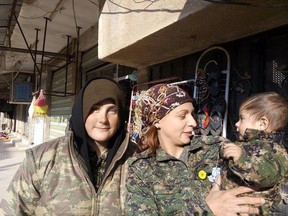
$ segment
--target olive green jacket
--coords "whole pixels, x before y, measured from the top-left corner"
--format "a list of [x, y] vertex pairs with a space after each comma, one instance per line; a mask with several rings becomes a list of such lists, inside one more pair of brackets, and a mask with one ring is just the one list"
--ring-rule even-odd
[[16, 173], [0, 205], [0, 216], [9, 215], [9, 216], [26, 215], [50, 215], [86, 215], [124, 215], [125, 182], [127, 166], [126, 165], [126, 159], [134, 152], [129, 143], [129, 138], [128, 133], [117, 152], [105, 175], [102, 183], [97, 193], [87, 173], [87, 169], [83, 161], [73, 144], [73, 136], [71, 131], [66, 136], [37, 146], [26, 151], [26, 157]]

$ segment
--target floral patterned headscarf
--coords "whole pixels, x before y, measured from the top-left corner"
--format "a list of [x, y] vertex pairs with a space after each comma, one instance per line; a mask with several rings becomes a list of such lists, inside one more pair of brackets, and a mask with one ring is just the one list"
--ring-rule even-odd
[[152, 125], [156, 123], [160, 120], [166, 115], [174, 109], [183, 104], [187, 102], [192, 102], [192, 98], [182, 89], [179, 86], [166, 84], [159, 84], [152, 87], [145, 92], [139, 99], [136, 103], [135, 110], [134, 109], [135, 114], [133, 124], [133, 132], [134, 142], [138, 142], [138, 140], [142, 138], [146, 133], [150, 127]]

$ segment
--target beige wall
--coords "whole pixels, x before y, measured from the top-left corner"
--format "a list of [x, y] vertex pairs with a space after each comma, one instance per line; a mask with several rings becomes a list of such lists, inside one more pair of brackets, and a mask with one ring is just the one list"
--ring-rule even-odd
[[200, 0], [179, 0], [177, 1], [165, 0], [152, 1], [106, 1], [99, 19], [98, 47], [100, 59], [111, 62], [138, 68], [155, 64], [180, 57], [185, 55], [206, 49], [212, 46], [221, 44], [281, 26], [288, 24], [288, 12], [287, 7], [279, 7], [270, 5], [288, 4], [286, 0], [278, 0], [248, 1], [255, 2], [257, 6], [245, 6], [226, 4], [218, 4]]
[[[160, 0], [152, 3], [149, 1], [142, 1], [138, 3], [135, 1], [121, 1], [118, 5], [114, 4], [110, 1], [106, 1], [99, 20], [99, 31], [98, 40], [99, 58], [102, 58], [108, 61], [111, 60], [110, 55], [116, 54], [127, 47], [139, 44], [143, 44], [151, 49], [147, 52], [143, 53], [140, 45], [139, 49], [126, 55], [124, 55], [126, 60], [133, 58], [133, 55], [137, 55], [139, 60], [146, 55], [155, 52], [155, 46], [150, 46], [144, 41], [140, 41], [144, 38], [153, 35], [158, 31], [171, 25], [178, 21], [190, 13], [192, 7], [194, 12], [199, 10], [207, 4], [203, 1], [190, 1], [191, 5], [187, 8], [187, 1], [185, 0], [172, 1], [168, 0]], [[155, 42], [161, 44], [162, 37], [155, 36], [153, 39]], [[131, 66], [142, 66], [137, 61], [131, 62]], [[120, 64], [124, 62], [118, 61], [114, 59]], [[126, 61], [124, 61], [125, 66]]]
[[[152, 3], [149, 1], [143, 1], [139, 3], [135, 1], [121, 1], [118, 6], [110, 1], [106, 1], [99, 20], [99, 27], [101, 34], [99, 34], [99, 58], [104, 57], [109, 54], [114, 53], [132, 44], [136, 43], [144, 37], [148, 36], [178, 21], [186, 3], [186, 0], [171, 1], [169, 0], [160, 0]], [[197, 9], [206, 3], [198, 3], [194, 5]]]

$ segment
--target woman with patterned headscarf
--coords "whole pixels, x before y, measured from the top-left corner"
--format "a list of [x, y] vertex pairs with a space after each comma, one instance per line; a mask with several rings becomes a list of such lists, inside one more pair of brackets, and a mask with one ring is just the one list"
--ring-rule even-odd
[[251, 191], [251, 189], [244, 187], [235, 188], [230, 190], [222, 191], [219, 188], [219, 179], [216, 179], [215, 185], [205, 199], [201, 193], [203, 189], [207, 190], [207, 185], [201, 185], [201, 181], [195, 181], [195, 177], [202, 178], [206, 173], [197, 172], [197, 176], [195, 176], [195, 169], [197, 171], [198, 161], [202, 163], [205, 159], [205, 155], [200, 155], [194, 153], [203, 147], [202, 142], [191, 142], [192, 135], [197, 124], [193, 115], [194, 111], [193, 100], [184, 90], [175, 85], [159, 84], [148, 89], [136, 104], [135, 113], [134, 132], [138, 134], [138, 140], [136, 140], [143, 152], [136, 155], [129, 161], [128, 176], [126, 184], [127, 189], [126, 212], [127, 215], [216, 215], [227, 216], [236, 215], [239, 213], [247, 214], [252, 213], [258, 213], [258, 208], [252, 206], [265, 203], [262, 198], [242, 197], [236, 197], [240, 194]]

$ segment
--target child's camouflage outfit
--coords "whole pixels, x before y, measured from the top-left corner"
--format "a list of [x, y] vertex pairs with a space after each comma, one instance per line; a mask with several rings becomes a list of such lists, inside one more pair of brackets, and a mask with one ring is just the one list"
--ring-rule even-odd
[[229, 162], [221, 157], [221, 143], [228, 141], [221, 137], [205, 136], [193, 138], [190, 145], [186, 146], [181, 156], [177, 159], [167, 154], [160, 147], [156, 152], [155, 156], [149, 157], [146, 151], [130, 159], [129, 164], [127, 184], [128, 195], [126, 204], [127, 215], [154, 215], [158, 212], [162, 215], [214, 215], [206, 204], [205, 200], [211, 188], [212, 184], [209, 180], [211, 176], [213, 168], [221, 167], [222, 185], [222, 189], [226, 189], [241, 185], [257, 187], [263, 192], [255, 192], [256, 196], [265, 196], [266, 200], [266, 205], [261, 207], [262, 215], [281, 215], [281, 214], [269, 212], [269, 206], [274, 202], [273, 206], [278, 205], [280, 200], [278, 188], [278, 184], [286, 177], [288, 166], [288, 157], [286, 151], [282, 145], [277, 143], [281, 142], [281, 136], [278, 134], [266, 134], [251, 130], [246, 132], [249, 139], [244, 142], [238, 144], [242, 146], [244, 153], [237, 163]]
[[262, 208], [261, 206], [261, 215], [275, 215], [279, 216], [284, 214], [279, 212], [277, 208], [281, 200], [279, 188], [279, 184], [285, 182], [288, 176], [288, 154], [282, 142], [284, 133], [266, 133], [262, 131], [247, 129], [244, 137], [246, 141], [234, 143], [241, 146], [243, 154], [235, 164], [232, 160], [229, 160], [229, 168], [225, 174], [225, 179], [222, 186], [226, 189], [240, 185], [246, 186], [244, 185], [252, 186], [257, 192], [253, 192], [253, 196], [261, 196], [265, 198], [266, 202]]

